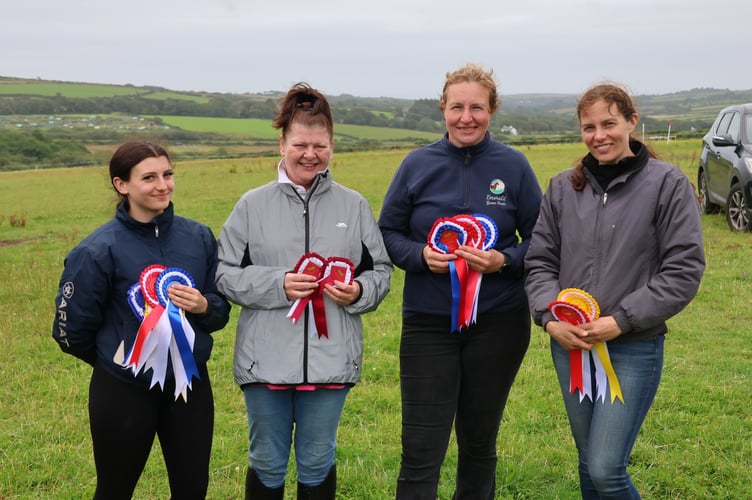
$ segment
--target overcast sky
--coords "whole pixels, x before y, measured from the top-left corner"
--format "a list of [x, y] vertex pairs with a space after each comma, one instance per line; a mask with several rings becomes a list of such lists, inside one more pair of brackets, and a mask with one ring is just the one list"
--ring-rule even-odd
[[446, 72], [471, 61], [494, 70], [501, 94], [542, 93], [580, 93], [591, 84], [606, 79], [622, 82], [635, 94], [661, 94], [701, 87], [752, 89], [750, 0], [321, 0], [315, 1], [289, 0], [2, 0], [0, 7], [0, 76], [115, 84], [152, 85], [177, 90], [243, 93], [287, 89], [296, 81], [305, 81], [329, 95], [349, 94], [369, 97], [438, 98]]

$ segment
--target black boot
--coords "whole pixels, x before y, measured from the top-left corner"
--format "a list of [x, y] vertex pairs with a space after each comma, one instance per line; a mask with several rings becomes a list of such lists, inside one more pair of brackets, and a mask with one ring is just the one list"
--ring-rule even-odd
[[308, 486], [298, 482], [297, 485], [297, 500], [334, 500], [336, 491], [336, 464], [333, 464], [326, 478], [321, 484], [313, 486]]
[[275, 488], [266, 487], [259, 479], [252, 467], [249, 467], [247, 471], [245, 491], [245, 500], [283, 500], [284, 496], [284, 483], [282, 486]]

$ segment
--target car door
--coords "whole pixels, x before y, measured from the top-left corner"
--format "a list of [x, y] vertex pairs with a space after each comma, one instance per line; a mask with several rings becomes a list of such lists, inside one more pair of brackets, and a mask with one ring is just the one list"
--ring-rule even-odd
[[[707, 157], [708, 183], [711, 191], [720, 195], [724, 200], [727, 196], [730, 188], [730, 180], [736, 155], [735, 152], [736, 146], [718, 146], [711, 144]], [[735, 111], [728, 111], [720, 120], [714, 134], [715, 136], [724, 135], [730, 135], [734, 142], [738, 144], [741, 123], [739, 113]]]

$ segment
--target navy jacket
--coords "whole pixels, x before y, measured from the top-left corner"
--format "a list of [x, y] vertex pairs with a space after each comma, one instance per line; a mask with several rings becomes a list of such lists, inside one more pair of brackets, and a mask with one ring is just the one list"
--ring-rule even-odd
[[483, 141], [475, 146], [459, 148], [451, 144], [446, 134], [441, 140], [408, 153], [395, 174], [385, 197], [379, 223], [389, 255], [394, 264], [406, 271], [403, 293], [403, 314], [420, 313], [448, 316], [451, 312], [451, 287], [449, 274], [437, 274], [430, 271], [422, 258], [422, 249], [426, 246], [428, 234], [437, 218], [480, 213], [490, 216], [497, 224], [499, 236], [495, 249], [506, 254], [508, 266], [503, 272], [484, 274], [478, 302], [478, 314], [509, 311], [526, 304], [523, 286], [523, 262], [540, 206], [542, 193], [537, 179], [524, 154], [490, 138], [488, 132]]
[[[154, 264], [183, 269], [189, 273], [210, 304], [204, 315], [186, 314], [195, 332], [194, 356], [197, 363], [205, 363], [209, 358], [213, 342], [210, 333], [224, 327], [229, 319], [230, 303], [217, 291], [214, 279], [218, 260], [216, 240], [209, 228], [195, 221], [174, 215], [172, 203], [167, 210], [148, 223], [141, 223], [130, 217], [122, 204], [118, 209], [115, 218], [98, 228], [71, 251], [66, 258], [56, 300], [56, 312], [52, 330], [52, 334], [62, 350], [93, 365], [97, 363], [121, 380], [139, 383], [149, 387], [152, 372], [140, 372], [137, 380], [129, 369], [125, 369], [112, 360], [122, 341], [127, 354], [133, 344], [141, 322], [131, 309], [127, 299], [127, 292], [132, 285], [138, 282], [141, 272], [147, 267]], [[171, 369], [167, 370], [167, 379], [171, 379]]]

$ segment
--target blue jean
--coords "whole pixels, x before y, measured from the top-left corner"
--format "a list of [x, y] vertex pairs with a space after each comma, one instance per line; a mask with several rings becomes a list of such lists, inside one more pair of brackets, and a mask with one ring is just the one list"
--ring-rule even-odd
[[606, 401], [600, 400], [594, 403], [587, 398], [580, 402], [578, 393], [570, 394], [569, 353], [552, 338], [551, 350], [572, 432], [578, 452], [581, 495], [583, 499], [637, 499], [641, 498], [627, 471], [628, 461], [639, 430], [654, 399], [661, 378], [665, 337], [661, 335], [653, 339], [631, 342], [607, 344], [610, 358], [622, 390], [624, 404], [618, 399], [610, 403], [610, 388], [606, 395]]
[[284, 485], [294, 432], [294, 439], [296, 466], [299, 482], [312, 487], [323, 482], [334, 463], [337, 430], [340, 417], [349, 388], [337, 389], [296, 390], [292, 389], [274, 390], [262, 385], [245, 385], [243, 389], [248, 417], [250, 446], [249, 458], [258, 478], [266, 487], [275, 488]]

